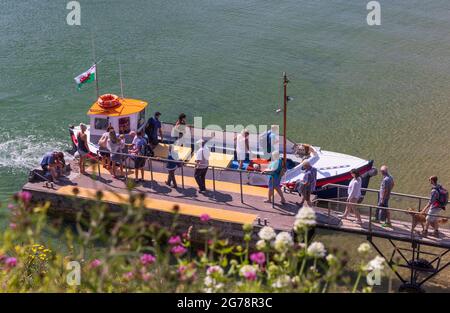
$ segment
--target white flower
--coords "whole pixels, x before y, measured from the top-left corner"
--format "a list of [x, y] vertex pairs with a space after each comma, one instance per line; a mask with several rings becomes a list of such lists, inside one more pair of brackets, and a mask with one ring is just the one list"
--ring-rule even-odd
[[358, 253], [362, 254], [366, 254], [366, 253], [370, 252], [371, 248], [369, 244], [367, 243], [362, 243], [358, 248], [358, 250], [357, 248]]
[[326, 251], [325, 247], [324, 247], [323, 243], [319, 242], [313, 242], [307, 249], [307, 254], [315, 258], [321, 258], [325, 257]]
[[384, 264], [385, 260], [383, 257], [377, 256], [375, 258], [368, 262], [368, 263], [366, 266], [366, 270], [370, 271], [379, 270], [381, 270], [380, 271], [384, 269]]
[[264, 240], [259, 240], [258, 242], [257, 240], [256, 246], [257, 250], [263, 250], [265, 249], [267, 245], [266, 246], [266, 241]]
[[337, 260], [336, 256], [332, 254], [328, 254], [326, 257], [326, 261], [327, 261], [329, 265], [333, 265], [336, 264]]
[[310, 228], [316, 225], [316, 214], [312, 208], [308, 206], [303, 206], [299, 211], [296, 216], [296, 218], [294, 224], [294, 229], [297, 233], [309, 228]]
[[290, 284], [291, 280], [290, 276], [286, 275], [282, 275], [278, 277], [274, 283], [272, 283], [272, 287], [274, 288], [278, 288], [278, 289], [287, 287]]
[[274, 248], [279, 252], [286, 252], [289, 248], [293, 246], [294, 243], [292, 237], [289, 233], [285, 232], [281, 232], [275, 237]]
[[208, 267], [207, 271], [207, 275], [213, 275], [211, 274], [217, 273], [217, 275], [222, 276], [224, 272], [223, 269], [219, 266], [217, 265], [212, 266]]
[[204, 290], [207, 293], [212, 293], [217, 291], [221, 289], [224, 285], [221, 283], [217, 283], [217, 281], [209, 275], [205, 277], [204, 282], [205, 287]]
[[264, 226], [259, 232], [258, 234], [260, 238], [264, 240], [269, 241], [275, 238], [276, 234], [273, 228], [268, 226]]
[[242, 276], [249, 280], [255, 280], [257, 275], [257, 269], [255, 266], [251, 265], [246, 265], [242, 266], [239, 273]]

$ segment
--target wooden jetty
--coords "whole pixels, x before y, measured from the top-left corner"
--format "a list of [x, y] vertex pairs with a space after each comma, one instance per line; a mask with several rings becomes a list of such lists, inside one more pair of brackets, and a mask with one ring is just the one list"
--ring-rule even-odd
[[[200, 215], [206, 213], [211, 217], [210, 223], [220, 231], [220, 235], [233, 241], [241, 240], [243, 234], [242, 225], [251, 223], [254, 227], [254, 238], [261, 227], [265, 225], [273, 227], [277, 232], [284, 231], [292, 232], [298, 207], [295, 203], [299, 199], [297, 194], [286, 192], [287, 203], [282, 205], [278, 202], [266, 203], [267, 189], [243, 184], [242, 177], [246, 172], [213, 167], [208, 171], [206, 184], [208, 191], [203, 194], [197, 192], [197, 186], [193, 174], [194, 170], [191, 164], [183, 164], [177, 171], [178, 189], [170, 188], [165, 183], [167, 176], [164, 166], [164, 159], [149, 158], [144, 181], [133, 188], [132, 192], [145, 195], [144, 203], [148, 213], [148, 218], [163, 225], [170, 225], [173, 219], [174, 207], [178, 207], [179, 219], [179, 227], [184, 228], [200, 226]], [[364, 235], [377, 251], [381, 255], [386, 259], [388, 264], [402, 282], [402, 290], [411, 291], [422, 290], [421, 286], [448, 266], [450, 262], [444, 262], [444, 257], [450, 250], [450, 229], [442, 229], [439, 238], [431, 236], [424, 237], [419, 232], [420, 225], [415, 232], [411, 228], [413, 213], [401, 209], [387, 208], [400, 219], [393, 219], [391, 228], [385, 228], [372, 222], [370, 217], [374, 215], [376, 206], [362, 203], [358, 205], [362, 213], [363, 225], [348, 219], [343, 220], [338, 217], [346, 203], [337, 199], [314, 199], [317, 228], [340, 232]], [[121, 207], [128, 202], [130, 195], [125, 180], [116, 179], [98, 163], [89, 168], [86, 175], [80, 174], [75, 163], [70, 161], [72, 172], [59, 184], [52, 184], [46, 181], [30, 182], [24, 185], [23, 190], [31, 192], [35, 201], [50, 201], [52, 204], [50, 214], [69, 218], [98, 200], [97, 192], [102, 191], [102, 202], [108, 204], [112, 209]], [[378, 247], [372, 238], [379, 238], [389, 241], [393, 249], [389, 255]], [[409, 277], [404, 277], [398, 272], [397, 267], [409, 268], [410, 273]], [[347, 187], [331, 185], [326, 188], [338, 188], [338, 194], [345, 195]], [[401, 197], [414, 197], [421, 204], [426, 198], [396, 193]], [[433, 247], [442, 250], [439, 254], [427, 252], [425, 247]], [[405, 249], [398, 246], [397, 242], [407, 242], [411, 248]], [[366, 188], [365, 193], [377, 192]]]

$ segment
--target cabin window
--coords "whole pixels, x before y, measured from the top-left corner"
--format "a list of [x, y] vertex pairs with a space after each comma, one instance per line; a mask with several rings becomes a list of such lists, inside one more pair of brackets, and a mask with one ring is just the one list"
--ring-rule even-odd
[[119, 118], [119, 134], [127, 134], [131, 131], [130, 126], [130, 117]]
[[137, 129], [139, 130], [145, 123], [146, 122], [145, 119], [145, 109], [141, 111], [140, 111], [138, 119]]
[[108, 119], [102, 118], [95, 118], [94, 123], [94, 128], [98, 130], [106, 130], [108, 126]]

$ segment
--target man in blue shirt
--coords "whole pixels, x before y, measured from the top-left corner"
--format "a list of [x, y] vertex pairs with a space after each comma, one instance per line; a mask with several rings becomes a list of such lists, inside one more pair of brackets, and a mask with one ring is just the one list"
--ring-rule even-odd
[[47, 175], [47, 173], [50, 173], [53, 180], [57, 180], [57, 165], [58, 153], [56, 152], [49, 152], [44, 155], [44, 156], [41, 162], [41, 167], [44, 172], [44, 175]]
[[[389, 201], [392, 190], [394, 186], [394, 181], [393, 177], [389, 174], [387, 165], [383, 165], [380, 169], [382, 176], [382, 180], [380, 186], [379, 196], [378, 201], [378, 207], [389, 207]], [[390, 213], [387, 209], [377, 208], [375, 217], [372, 221], [377, 222], [382, 221], [382, 227], [391, 227]]]
[[145, 130], [145, 132], [148, 138], [150, 143], [155, 146], [159, 143], [158, 137], [158, 133], [161, 138], [161, 141], [163, 137], [162, 132], [162, 128], [161, 123], [159, 119], [161, 115], [161, 113], [159, 112], [155, 112], [154, 117], [150, 117], [147, 123]]

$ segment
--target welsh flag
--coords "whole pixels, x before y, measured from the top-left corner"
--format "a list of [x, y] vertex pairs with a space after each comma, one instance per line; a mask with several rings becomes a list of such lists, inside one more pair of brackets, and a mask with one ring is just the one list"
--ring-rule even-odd
[[83, 85], [87, 83], [92, 82], [96, 80], [96, 65], [94, 64], [90, 69], [74, 78], [76, 83], [77, 83], [77, 88], [80, 90]]

